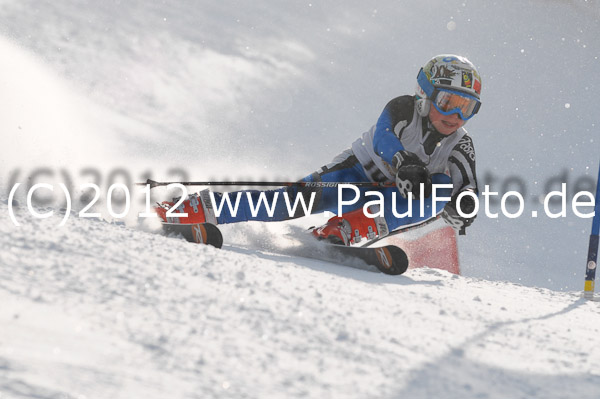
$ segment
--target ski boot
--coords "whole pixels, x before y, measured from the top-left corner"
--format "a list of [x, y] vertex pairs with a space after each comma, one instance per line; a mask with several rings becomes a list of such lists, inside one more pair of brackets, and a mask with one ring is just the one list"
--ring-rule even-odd
[[328, 220], [326, 224], [320, 227], [313, 229], [312, 234], [319, 240], [327, 240], [334, 244], [349, 246], [361, 242], [363, 239], [370, 240], [387, 235], [389, 232], [385, 219], [381, 217], [370, 218], [366, 216], [362, 208], [344, 214], [340, 217], [336, 216]]
[[[217, 219], [215, 215], [209, 193], [209, 190], [203, 190], [198, 193], [189, 195], [187, 199], [180, 204], [168, 217], [166, 212], [171, 209], [181, 198], [175, 198], [171, 201], [164, 201], [156, 206], [154, 209], [163, 222], [168, 223], [188, 224], [209, 223], [217, 225]], [[187, 213], [188, 217], [177, 217], [177, 213]]]

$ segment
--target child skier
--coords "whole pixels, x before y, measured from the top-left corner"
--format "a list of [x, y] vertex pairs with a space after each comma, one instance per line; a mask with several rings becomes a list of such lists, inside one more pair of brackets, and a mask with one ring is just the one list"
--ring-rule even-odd
[[[330, 182], [394, 182], [394, 187], [360, 188], [361, 195], [368, 190], [381, 192], [385, 209], [371, 209], [370, 216], [363, 213], [363, 205], [368, 202], [364, 194], [354, 204], [342, 206], [342, 215], [331, 218], [325, 225], [312, 230], [317, 237], [348, 245], [367, 239], [382, 237], [399, 227], [423, 221], [431, 216], [431, 210], [421, 217], [419, 211], [407, 216], [397, 217], [392, 210], [398, 215], [412, 209], [419, 209], [418, 201], [424, 201], [426, 209], [430, 209], [432, 184], [452, 184], [452, 191], [440, 194], [451, 198], [450, 202], [436, 202], [435, 214], [441, 212], [444, 220], [462, 234], [475, 218], [461, 217], [457, 211], [457, 196], [465, 190], [477, 193], [474, 149], [472, 141], [462, 126], [477, 113], [480, 107], [481, 78], [473, 64], [465, 58], [457, 55], [437, 55], [418, 72], [415, 96], [406, 95], [395, 98], [386, 105], [376, 124], [329, 164], [301, 180], [305, 182], [325, 183]], [[302, 216], [299, 212], [289, 216], [283, 193], [287, 193], [288, 201], [293, 203], [297, 195], [315, 195], [312, 213], [328, 211], [338, 212], [338, 202], [349, 203], [348, 198], [356, 195], [352, 190], [344, 192], [342, 198], [338, 198], [338, 188], [334, 185], [318, 184], [311, 186], [295, 186], [266, 191], [253, 190], [228, 194], [240, 204], [232, 209], [222, 205], [223, 194], [204, 191], [189, 197], [177, 211], [188, 213], [188, 217], [168, 221], [182, 223], [204, 223], [222, 224], [253, 220], [258, 221], [280, 221]], [[461, 210], [466, 214], [473, 213], [474, 197], [466, 195], [461, 200]], [[251, 211], [259, 202], [262, 195], [273, 208], [270, 216], [265, 208], [260, 208], [254, 217]], [[173, 202], [164, 202], [156, 210], [163, 221], [167, 222], [166, 211], [172, 206]], [[210, 196], [213, 195], [215, 206], [222, 211], [217, 218]], [[415, 207], [410, 203], [412, 194]]]

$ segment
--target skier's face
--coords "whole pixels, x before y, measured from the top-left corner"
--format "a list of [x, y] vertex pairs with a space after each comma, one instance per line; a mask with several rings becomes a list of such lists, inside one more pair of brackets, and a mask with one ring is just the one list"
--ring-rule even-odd
[[458, 114], [442, 115], [434, 106], [430, 106], [429, 118], [432, 124], [436, 129], [440, 133], [444, 135], [449, 135], [453, 133], [458, 129], [464, 125], [465, 121], [461, 119]]

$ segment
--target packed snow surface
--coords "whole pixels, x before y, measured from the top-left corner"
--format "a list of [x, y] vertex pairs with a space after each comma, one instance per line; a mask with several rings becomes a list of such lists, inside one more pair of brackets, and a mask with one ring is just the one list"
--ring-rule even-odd
[[568, 293], [458, 276], [428, 268], [410, 270], [403, 276], [389, 276], [355, 268], [278, 253], [227, 246], [222, 249], [188, 243], [182, 239], [93, 220], [72, 218], [68, 229], [56, 230], [61, 214], [48, 219], [28, 220], [21, 207], [16, 210], [24, 223], [17, 229], [8, 221], [6, 200], [0, 207], [0, 243], [4, 249], [0, 254], [0, 398], [262, 398], [266, 397], [357, 398], [369, 397], [522, 398], [597, 398], [600, 381], [600, 309], [596, 303], [583, 300], [578, 293]]

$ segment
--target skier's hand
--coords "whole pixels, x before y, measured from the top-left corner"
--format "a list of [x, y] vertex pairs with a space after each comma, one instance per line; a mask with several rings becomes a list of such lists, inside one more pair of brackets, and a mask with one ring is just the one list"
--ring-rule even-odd
[[[477, 215], [475, 215], [469, 218], [465, 218], [459, 215], [457, 209], [457, 198], [460, 192], [452, 197], [451, 201], [446, 204], [442, 212], [442, 216], [446, 223], [455, 229], [461, 235], [466, 235], [466, 228], [472, 224]], [[475, 209], [475, 200], [471, 195], [466, 195], [461, 198], [460, 205], [461, 211], [465, 214], [471, 214]]]
[[392, 163], [396, 171], [402, 166], [415, 165], [419, 165], [425, 167], [425, 163], [414, 153], [407, 151], [403, 150], [395, 153], [392, 159]]
[[424, 198], [431, 197], [432, 187], [432, 183], [430, 175], [424, 163], [420, 160], [416, 154], [406, 151], [398, 151], [393, 158], [393, 164], [397, 171], [395, 182], [398, 189], [403, 198], [408, 198], [408, 193], [412, 192], [414, 199], [420, 199], [420, 184], [424, 184]]

